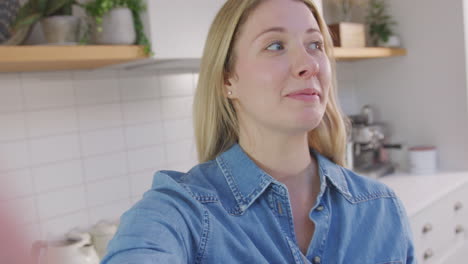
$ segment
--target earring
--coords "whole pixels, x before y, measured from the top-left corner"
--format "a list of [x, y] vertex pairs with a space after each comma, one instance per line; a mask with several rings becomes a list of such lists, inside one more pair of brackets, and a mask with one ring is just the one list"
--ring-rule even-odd
[[232, 95], [232, 91], [228, 91], [228, 95]]

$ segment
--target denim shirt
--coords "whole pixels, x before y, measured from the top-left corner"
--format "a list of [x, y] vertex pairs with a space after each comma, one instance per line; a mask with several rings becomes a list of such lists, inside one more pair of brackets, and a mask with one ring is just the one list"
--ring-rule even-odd
[[299, 263], [356, 264], [415, 263], [412, 236], [405, 209], [393, 191], [382, 183], [355, 173], [334, 163], [311, 148], [310, 152], [318, 161], [321, 186], [315, 205], [310, 209], [309, 217], [315, 224], [315, 230], [305, 255], [300, 250], [295, 236], [291, 204], [287, 187], [258, 167], [236, 142], [235, 144], [215, 159], [195, 166], [186, 173], [164, 170], [155, 173], [152, 188], [144, 194], [142, 199], [122, 215], [117, 233], [108, 245], [108, 252], [100, 264], [205, 263], [209, 264], [230, 263]]

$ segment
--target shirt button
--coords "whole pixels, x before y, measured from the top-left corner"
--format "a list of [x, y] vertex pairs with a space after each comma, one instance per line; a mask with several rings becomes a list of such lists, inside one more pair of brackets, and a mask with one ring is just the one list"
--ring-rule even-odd
[[319, 256], [316, 256], [316, 258], [315, 256], [313, 260], [315, 264], [316, 262], [317, 264], [321, 262], [321, 258]]
[[317, 207], [316, 209], [317, 211], [321, 211], [325, 208], [321, 205]]

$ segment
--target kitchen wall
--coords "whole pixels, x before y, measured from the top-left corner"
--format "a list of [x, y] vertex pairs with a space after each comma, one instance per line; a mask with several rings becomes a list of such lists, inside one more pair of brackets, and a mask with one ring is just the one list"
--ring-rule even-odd
[[2, 201], [20, 212], [20, 220], [34, 236], [52, 237], [61, 234], [75, 225], [85, 227], [103, 218], [115, 219], [134, 202], [150, 187], [153, 173], [160, 168], [186, 171], [195, 164], [196, 158], [192, 132], [191, 105], [197, 74], [191, 73], [157, 72], [149, 73], [114, 71], [79, 72], [65, 72], [0, 74], [0, 176]]
[[[356, 62], [351, 70], [356, 74], [355, 81], [358, 105], [370, 103], [378, 108], [381, 120], [389, 122], [393, 140], [409, 145], [430, 144], [437, 146], [439, 153], [439, 165], [441, 170], [468, 170], [468, 139], [468, 110], [466, 58], [466, 50], [464, 17], [463, 8], [463, 1], [413, 0], [415, 1], [395, 0], [389, 2], [389, 11], [397, 22], [396, 32], [401, 36], [403, 45], [408, 51], [407, 56], [389, 59], [369, 60]], [[406, 161], [405, 157], [400, 157], [401, 162]]]
[[[100, 70], [86, 71], [0, 74], [0, 187], [0, 201], [16, 212], [21, 224], [32, 239], [59, 237], [75, 226], [86, 228], [101, 219], [115, 220], [150, 188], [154, 172], [160, 169], [170, 169], [186, 171], [197, 163], [193, 137], [191, 110], [194, 90], [198, 72], [165, 72], [149, 71]], [[353, 64], [339, 63], [340, 81], [346, 89], [342, 89], [340, 96], [344, 112], [351, 113], [356, 111], [354, 88], [354, 75], [349, 73]]]

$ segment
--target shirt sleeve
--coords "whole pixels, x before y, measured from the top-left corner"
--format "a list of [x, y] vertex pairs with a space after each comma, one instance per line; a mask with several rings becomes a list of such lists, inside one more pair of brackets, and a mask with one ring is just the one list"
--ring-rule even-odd
[[198, 217], [195, 212], [196, 205], [188, 192], [174, 180], [165, 174], [157, 172], [154, 177], [153, 188], [144, 194], [143, 198], [130, 209], [122, 215], [118, 229], [114, 237], [109, 243], [106, 255], [100, 264], [125, 264], [184, 263], [190, 263], [193, 258], [193, 252], [190, 248], [195, 248], [196, 234], [192, 234], [189, 230], [196, 230]]
[[403, 204], [399, 198], [397, 196], [396, 200], [397, 200], [398, 207], [402, 222], [403, 228], [404, 233], [405, 231], [406, 243], [406, 264], [417, 264], [416, 258], [415, 255], [415, 250], [414, 246], [413, 235], [408, 216], [405, 208]]

